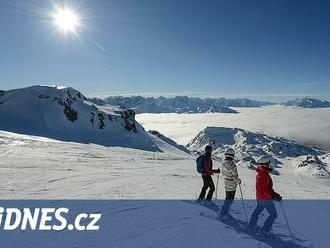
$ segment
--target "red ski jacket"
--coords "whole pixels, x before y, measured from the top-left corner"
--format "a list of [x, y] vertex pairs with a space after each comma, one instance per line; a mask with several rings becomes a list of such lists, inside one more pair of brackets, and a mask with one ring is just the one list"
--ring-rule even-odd
[[264, 166], [260, 166], [255, 170], [257, 171], [256, 182], [256, 196], [257, 200], [272, 200], [274, 191], [273, 188], [273, 183], [270, 175], [269, 174], [271, 170], [271, 169]]
[[204, 172], [201, 174], [204, 176], [212, 176], [213, 174], [213, 164], [212, 159], [205, 156], [204, 159]]

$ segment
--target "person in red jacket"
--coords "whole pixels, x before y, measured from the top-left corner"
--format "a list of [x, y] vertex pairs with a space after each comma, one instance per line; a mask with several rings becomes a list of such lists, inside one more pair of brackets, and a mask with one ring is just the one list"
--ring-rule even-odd
[[256, 190], [257, 206], [252, 215], [249, 222], [249, 228], [255, 229], [258, 221], [259, 216], [265, 208], [269, 214], [269, 215], [263, 226], [261, 231], [265, 234], [269, 234], [272, 228], [274, 222], [277, 217], [277, 212], [273, 202], [273, 200], [279, 200], [277, 201], [283, 200], [281, 196], [273, 190], [273, 183], [270, 175], [269, 174], [272, 170], [270, 164], [270, 157], [266, 155], [262, 155], [258, 160], [258, 166], [256, 170], [257, 171], [256, 182]]
[[212, 146], [208, 145], [205, 148], [205, 152], [202, 156], [203, 162], [203, 171], [202, 175], [203, 185], [201, 192], [199, 196], [199, 201], [204, 200], [206, 193], [206, 192], [209, 187], [209, 191], [206, 197], [206, 200], [212, 200], [212, 197], [215, 190], [215, 187], [212, 178], [213, 173], [220, 173], [220, 169], [215, 170], [211, 167], [213, 167], [212, 157], [211, 159], [212, 153]]

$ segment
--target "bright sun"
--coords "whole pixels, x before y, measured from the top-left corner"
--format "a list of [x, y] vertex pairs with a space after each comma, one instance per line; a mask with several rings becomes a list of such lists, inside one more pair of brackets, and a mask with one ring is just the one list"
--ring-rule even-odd
[[62, 9], [57, 9], [57, 10], [54, 16], [54, 22], [57, 28], [63, 32], [66, 33], [75, 33], [77, 28], [80, 24], [78, 15], [72, 10], [67, 8], [60, 8]]

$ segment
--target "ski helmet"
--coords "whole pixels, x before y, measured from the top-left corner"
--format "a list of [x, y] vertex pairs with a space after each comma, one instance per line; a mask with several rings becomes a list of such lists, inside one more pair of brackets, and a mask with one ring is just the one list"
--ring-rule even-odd
[[266, 155], [263, 155], [259, 157], [257, 161], [258, 164], [261, 165], [265, 166], [266, 167], [270, 168], [270, 161], [271, 163], [270, 158], [270, 156]]
[[225, 152], [225, 156], [228, 157], [234, 158], [235, 154], [235, 153], [234, 149], [230, 148], [228, 148]]

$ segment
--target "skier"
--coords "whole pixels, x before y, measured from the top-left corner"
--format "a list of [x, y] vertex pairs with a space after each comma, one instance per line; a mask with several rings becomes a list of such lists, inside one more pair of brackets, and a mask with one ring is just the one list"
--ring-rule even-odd
[[203, 168], [202, 173], [203, 186], [200, 194], [199, 199], [200, 201], [205, 199], [206, 192], [209, 187], [209, 191], [207, 195], [206, 200], [212, 200], [212, 197], [215, 190], [215, 187], [212, 178], [213, 173], [220, 173], [220, 169], [215, 169], [217, 170], [212, 169], [213, 165], [212, 158], [211, 159], [212, 151], [212, 146], [208, 145], [205, 148], [205, 153], [202, 155], [197, 159], [197, 163], [201, 163], [201, 167]]
[[228, 220], [232, 219], [232, 216], [228, 213], [231, 205], [233, 203], [235, 196], [237, 184], [241, 184], [241, 180], [238, 176], [237, 167], [234, 161], [235, 152], [233, 148], [228, 148], [225, 152], [225, 160], [222, 167], [221, 171], [223, 176], [225, 189], [226, 193], [226, 197], [224, 203], [220, 212], [220, 216], [219, 217], [224, 220]]
[[275, 221], [277, 217], [277, 212], [273, 202], [273, 200], [279, 201], [283, 200], [282, 199], [281, 195], [277, 193], [273, 190], [273, 185], [271, 177], [269, 174], [272, 170], [270, 164], [270, 156], [264, 155], [259, 158], [257, 162], [259, 166], [256, 168], [257, 173], [256, 180], [256, 190], [257, 206], [252, 215], [249, 222], [249, 228], [255, 231], [259, 216], [265, 208], [269, 214], [269, 215], [263, 226], [261, 230], [261, 234], [268, 236], [272, 236], [271, 232], [272, 226]]

